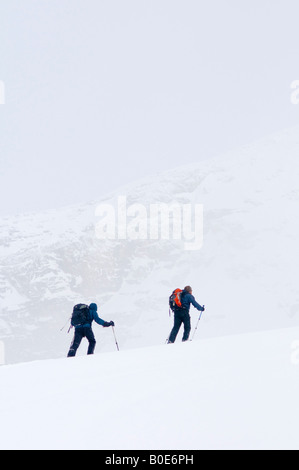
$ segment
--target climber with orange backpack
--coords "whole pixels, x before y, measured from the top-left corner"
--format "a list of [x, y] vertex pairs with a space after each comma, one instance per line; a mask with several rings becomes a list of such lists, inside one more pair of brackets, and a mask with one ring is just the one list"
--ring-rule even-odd
[[197, 303], [192, 293], [192, 289], [190, 286], [186, 286], [183, 290], [177, 289], [172, 293], [169, 299], [169, 305], [170, 309], [174, 312], [174, 326], [171, 332], [168, 340], [168, 344], [174, 343], [176, 339], [178, 333], [183, 323], [184, 329], [183, 342], [188, 341], [190, 335], [191, 329], [191, 320], [189, 312], [191, 304], [198, 310], [202, 313], [206, 308]]

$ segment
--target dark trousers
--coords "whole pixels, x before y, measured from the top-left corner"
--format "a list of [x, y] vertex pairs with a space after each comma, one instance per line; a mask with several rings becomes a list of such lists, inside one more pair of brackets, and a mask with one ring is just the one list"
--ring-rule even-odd
[[177, 310], [174, 314], [174, 326], [171, 332], [168, 342], [170, 343], [174, 343], [176, 339], [178, 333], [183, 323], [184, 326], [184, 330], [183, 341], [187, 341], [189, 338], [191, 330], [191, 321], [190, 316], [188, 311], [181, 309], [183, 310]]
[[80, 328], [75, 328], [75, 332], [73, 340], [69, 350], [68, 357], [74, 357], [80, 345], [83, 338], [86, 337], [89, 343], [88, 351], [87, 354], [89, 355], [93, 354], [95, 349], [96, 343], [95, 337], [91, 327], [78, 327]]

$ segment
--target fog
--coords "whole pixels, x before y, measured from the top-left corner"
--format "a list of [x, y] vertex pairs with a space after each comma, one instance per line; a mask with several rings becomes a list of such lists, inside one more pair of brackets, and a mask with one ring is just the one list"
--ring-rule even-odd
[[292, 98], [292, 83], [299, 78], [298, 63], [299, 32], [298, 27], [299, 3], [294, 0], [225, 0], [200, 1], [190, 0], [2, 0], [0, 4], [0, 79], [2, 94], [0, 110], [0, 216], [42, 210], [85, 201], [96, 200], [118, 187], [149, 175], [182, 165], [213, 157], [248, 144], [273, 132], [299, 124], [299, 108]]

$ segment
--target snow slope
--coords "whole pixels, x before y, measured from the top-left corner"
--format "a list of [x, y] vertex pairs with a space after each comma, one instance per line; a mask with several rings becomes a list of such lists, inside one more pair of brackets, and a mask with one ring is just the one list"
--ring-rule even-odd
[[[206, 337], [219, 336], [298, 325], [299, 302], [297, 253], [299, 234], [298, 214], [299, 188], [299, 127], [267, 137], [258, 142], [215, 159], [177, 168], [122, 188], [102, 200], [41, 213], [2, 218], [0, 224], [0, 340], [4, 343], [7, 363], [13, 363], [66, 356], [71, 338], [59, 330], [67, 322], [74, 303], [96, 301], [100, 308], [100, 315], [106, 320], [114, 320], [118, 327], [120, 345], [125, 349], [162, 344], [169, 333], [171, 322], [168, 316], [168, 296], [174, 288], [192, 285], [197, 301], [206, 305], [206, 324], [202, 334]], [[186, 251], [181, 240], [122, 240], [108, 241], [98, 240], [95, 235], [96, 218], [95, 209], [99, 203], [114, 204], [119, 195], [127, 197], [128, 204], [139, 203], [148, 207], [151, 203], [204, 204], [204, 245], [200, 251]], [[95, 328], [98, 352], [110, 352], [111, 348], [108, 335], [101, 329]]]
[[151, 347], [99, 354], [91, 357], [63, 358], [0, 367], [0, 449], [102, 449], [109, 450], [142, 449], [146, 450], [243, 449], [299, 449], [298, 427], [299, 411], [298, 397], [299, 387], [299, 327], [209, 339], [203, 339], [199, 336], [193, 342]]

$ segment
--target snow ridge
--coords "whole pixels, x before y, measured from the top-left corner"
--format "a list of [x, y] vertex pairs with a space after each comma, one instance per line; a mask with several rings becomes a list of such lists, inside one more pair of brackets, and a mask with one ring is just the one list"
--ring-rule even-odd
[[192, 342], [97, 354], [93, 356], [39, 361], [0, 367], [1, 398], [0, 405], [1, 422], [0, 449], [63, 449], [145, 450], [208, 449], [299, 449], [297, 426], [299, 417], [298, 394], [298, 361], [292, 360], [294, 340], [298, 346], [299, 328], [285, 329], [207, 339], [200, 339]]

